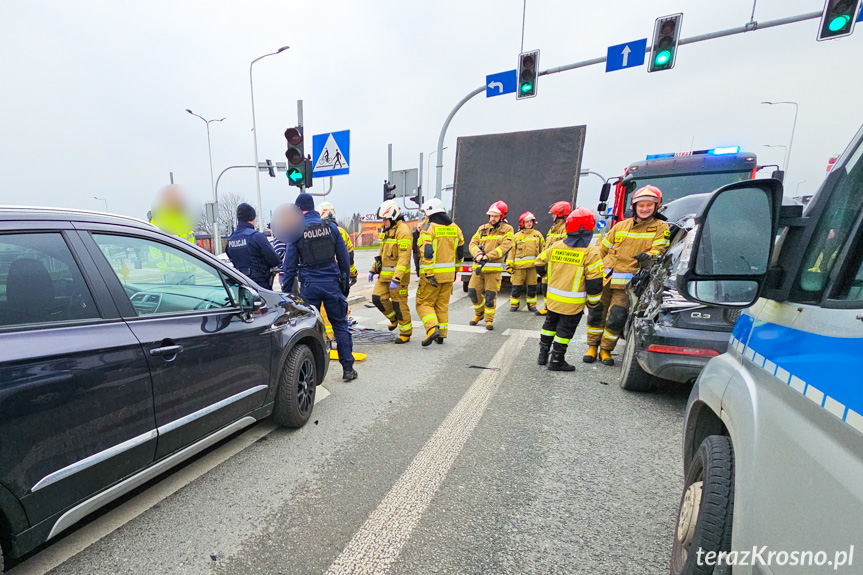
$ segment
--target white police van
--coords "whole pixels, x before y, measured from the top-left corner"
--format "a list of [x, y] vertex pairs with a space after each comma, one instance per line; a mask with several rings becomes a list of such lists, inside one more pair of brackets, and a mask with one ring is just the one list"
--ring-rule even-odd
[[697, 233], [691, 233], [678, 272], [678, 290], [690, 300], [728, 307], [747, 307], [734, 328], [728, 352], [710, 361], [694, 385], [686, 411], [683, 449], [685, 482], [674, 534], [671, 574], [741, 573], [758, 575], [819, 572], [863, 573], [863, 132], [861, 128], [807, 208], [781, 205], [782, 185], [776, 180], [754, 180], [730, 185], [715, 191], [697, 221]]

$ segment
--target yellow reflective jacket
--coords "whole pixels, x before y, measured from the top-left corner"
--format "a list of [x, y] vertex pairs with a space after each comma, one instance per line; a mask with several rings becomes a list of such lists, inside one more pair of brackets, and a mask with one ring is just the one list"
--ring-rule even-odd
[[419, 237], [419, 258], [421, 275], [428, 277], [434, 275], [439, 283], [454, 282], [456, 274], [456, 268], [458, 264], [456, 255], [458, 247], [464, 245], [464, 238], [461, 230], [456, 224], [444, 225], [428, 222], [421, 231]]
[[[471, 256], [475, 258], [481, 252], [487, 256], [488, 260], [483, 267], [482, 273], [503, 272], [505, 257], [512, 247], [514, 231], [510, 225], [501, 221], [496, 227], [488, 223], [481, 225], [472, 238], [469, 247]], [[479, 264], [475, 264], [475, 270]]]
[[614, 225], [599, 244], [600, 254], [603, 258], [606, 278], [610, 280], [611, 288], [616, 289], [624, 289], [632, 279], [634, 273], [639, 269], [635, 256], [645, 251], [655, 257], [661, 256], [669, 246], [670, 231], [667, 223], [653, 217], [647, 220], [636, 223], [634, 218], [627, 219]]
[[536, 263], [536, 259], [543, 251], [545, 244], [543, 235], [537, 229], [522, 229], [514, 235], [513, 242], [513, 247], [509, 252], [507, 260], [507, 266], [516, 269], [529, 269], [535, 267]]
[[381, 279], [391, 279], [400, 283], [406, 276], [409, 281], [409, 271], [412, 252], [413, 236], [407, 224], [400, 219], [394, 226], [382, 233], [379, 255], [381, 259], [382, 268], [379, 275]]
[[597, 282], [595, 293], [588, 294], [587, 285], [588, 280], [602, 280], [604, 273], [602, 259], [596, 246], [591, 245], [585, 248], [570, 247], [560, 241], [551, 246], [547, 247], [538, 258], [540, 265], [545, 265], [547, 269], [548, 286], [545, 298], [545, 305], [547, 310], [564, 315], [576, 315], [582, 312], [586, 304], [592, 307], [599, 304], [601, 296], [601, 283]]
[[567, 237], [565, 219], [556, 220], [546, 236], [546, 246], [550, 246]]
[[353, 258], [352, 256], [354, 249], [350, 236], [340, 225], [338, 228], [343, 240], [346, 245], [351, 260], [350, 271], [350, 277], [357, 277], [358, 273], [356, 268], [353, 262]]

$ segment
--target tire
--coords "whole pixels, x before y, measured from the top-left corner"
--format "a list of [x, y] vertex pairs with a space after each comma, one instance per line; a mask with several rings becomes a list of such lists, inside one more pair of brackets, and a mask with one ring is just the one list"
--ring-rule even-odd
[[635, 333], [630, 333], [624, 342], [626, 342], [619, 382], [621, 388], [628, 391], [639, 392], [644, 392], [648, 391], [653, 387], [656, 378], [641, 368], [635, 355], [637, 345]]
[[469, 281], [463, 280], [462, 279], [463, 291], [465, 293], [467, 293], [469, 288]]
[[[700, 547], [704, 553], [730, 551], [733, 516], [734, 494], [734, 462], [732, 445], [729, 437], [713, 435], [706, 438], [697, 451], [689, 467], [678, 512], [678, 521], [675, 527], [670, 571], [671, 575], [711, 575], [715, 572], [726, 572], [730, 567], [707, 564], [699, 565], [697, 561], [697, 551]], [[679, 536], [685, 515], [691, 520], [694, 516], [691, 505], [684, 510], [689, 488], [700, 481], [702, 489], [700, 494], [698, 512], [690, 542], [685, 547]]]
[[281, 371], [278, 386], [273, 414], [274, 420], [281, 426], [292, 428], [299, 428], [306, 424], [310, 417], [313, 410], [317, 380], [317, 371], [314, 354], [308, 346], [300, 344], [291, 349]]

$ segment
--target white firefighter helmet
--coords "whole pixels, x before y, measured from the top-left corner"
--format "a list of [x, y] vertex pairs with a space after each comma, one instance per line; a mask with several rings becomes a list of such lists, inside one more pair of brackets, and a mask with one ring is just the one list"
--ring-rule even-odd
[[440, 199], [436, 198], [432, 198], [425, 202], [421, 208], [426, 217], [430, 216], [434, 214], [442, 213], [446, 213], [445, 207], [443, 203]]
[[320, 203], [317, 207], [317, 211], [318, 211], [322, 219], [332, 219], [334, 222], [336, 219], [336, 213], [333, 204], [327, 201], [325, 201]]
[[387, 200], [381, 204], [378, 210], [378, 216], [385, 219], [395, 220], [399, 217], [401, 213], [401, 209], [398, 205], [394, 200]]

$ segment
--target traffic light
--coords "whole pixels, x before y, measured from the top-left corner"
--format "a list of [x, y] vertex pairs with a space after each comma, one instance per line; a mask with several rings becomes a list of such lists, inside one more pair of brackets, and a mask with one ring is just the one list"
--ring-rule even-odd
[[657, 18], [655, 22], [653, 40], [651, 50], [651, 55], [648, 67], [648, 72], [652, 72], [665, 70], [673, 68], [675, 64], [681, 24], [682, 18], [682, 13], [668, 16]]
[[536, 96], [538, 75], [539, 50], [533, 50], [535, 51], [520, 53], [518, 63], [518, 85], [516, 95], [516, 100], [531, 98]]
[[852, 34], [857, 17], [859, 13], [861, 0], [826, 0], [824, 10], [822, 14], [817, 40], [820, 41], [843, 37]]
[[286, 174], [290, 185], [301, 187], [306, 187], [307, 173], [306, 161], [304, 151], [304, 147], [303, 126], [286, 129], [285, 136], [287, 143], [287, 150], [285, 154], [288, 161], [288, 168]]
[[392, 193], [396, 188], [395, 184], [389, 184], [388, 180], [384, 180], [383, 187], [383, 201], [393, 200], [396, 197], [394, 193]]

